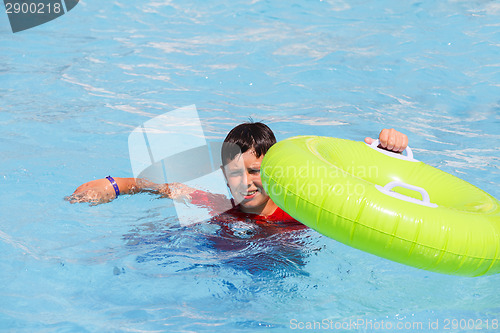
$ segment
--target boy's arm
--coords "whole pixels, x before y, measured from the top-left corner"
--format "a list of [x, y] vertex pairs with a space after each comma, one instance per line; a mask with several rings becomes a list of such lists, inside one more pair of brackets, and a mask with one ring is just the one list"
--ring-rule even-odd
[[[379, 135], [379, 140], [380, 142], [379, 147], [387, 150], [396, 152], [400, 153], [404, 151], [408, 145], [408, 137], [404, 134], [394, 129], [383, 129]], [[371, 143], [376, 140], [368, 137], [364, 140], [367, 144], [371, 144]]]
[[[180, 183], [162, 184], [156, 184], [145, 179], [125, 178], [113, 177], [119, 189], [119, 194], [133, 194], [141, 192], [150, 192], [160, 194], [165, 197], [175, 199], [179, 197], [188, 195], [196, 190]], [[85, 183], [77, 188], [72, 195], [64, 198], [72, 203], [87, 202], [97, 204], [109, 202], [116, 198], [116, 193], [109, 179], [104, 178], [95, 180]]]

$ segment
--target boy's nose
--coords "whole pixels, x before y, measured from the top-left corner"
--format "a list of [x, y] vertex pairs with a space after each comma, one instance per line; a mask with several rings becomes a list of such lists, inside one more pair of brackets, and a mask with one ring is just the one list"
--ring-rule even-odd
[[247, 172], [245, 175], [245, 181], [248, 187], [250, 187], [253, 183], [253, 179], [251, 174]]

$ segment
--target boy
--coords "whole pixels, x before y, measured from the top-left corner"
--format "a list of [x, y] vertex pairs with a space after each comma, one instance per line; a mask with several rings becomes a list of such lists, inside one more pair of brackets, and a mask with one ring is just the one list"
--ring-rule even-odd
[[[224, 141], [221, 157], [224, 164], [223, 171], [228, 186], [234, 199], [233, 208], [227, 213], [235, 215], [246, 215], [258, 220], [283, 221], [295, 221], [291, 217], [279, 208], [271, 199], [264, 190], [260, 176], [260, 166], [263, 158], [269, 149], [276, 141], [274, 134], [268, 126], [259, 122], [242, 123], [231, 130]], [[120, 194], [132, 194], [145, 191], [157, 193], [172, 199], [187, 198], [194, 204], [206, 204], [210, 205], [209, 201], [216, 201], [216, 195], [207, 194], [178, 183], [166, 184], [154, 184], [144, 179], [107, 177], [86, 183], [77, 188], [73, 194], [67, 198], [71, 203], [82, 202], [89, 202], [97, 204], [111, 201]], [[398, 153], [404, 151], [408, 143], [407, 136], [393, 129], [384, 129], [379, 133], [380, 147]], [[224, 146], [236, 146], [240, 149], [224, 149]], [[375, 140], [367, 137], [364, 142], [370, 144]]]

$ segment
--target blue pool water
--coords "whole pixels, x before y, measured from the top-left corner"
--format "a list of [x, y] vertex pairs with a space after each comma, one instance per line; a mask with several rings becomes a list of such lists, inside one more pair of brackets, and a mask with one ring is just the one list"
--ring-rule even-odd
[[408, 134], [416, 158], [464, 179], [500, 198], [500, 24], [500, 5], [494, 1], [278, 1], [134, 1], [81, 1], [71, 12], [42, 26], [12, 34], [6, 15], [0, 13], [0, 217], [0, 330], [15, 332], [207, 332], [297, 331], [313, 321], [333, 324], [315, 331], [391, 332], [396, 331], [455, 332], [497, 331], [494, 322], [500, 319], [500, 276], [469, 278], [441, 275], [404, 266], [352, 249], [307, 229], [247, 239], [245, 232], [227, 238], [227, 248], [214, 247], [219, 232], [207, 223], [179, 228], [172, 201], [145, 194], [121, 197], [108, 205], [71, 205], [62, 199], [82, 183], [109, 175], [120, 177], [132, 176], [126, 138], [135, 127], [162, 113], [190, 104], [197, 105], [207, 139], [222, 140], [229, 129], [251, 117], [269, 124], [279, 139], [302, 134], [317, 134], [360, 140], [390, 126]]

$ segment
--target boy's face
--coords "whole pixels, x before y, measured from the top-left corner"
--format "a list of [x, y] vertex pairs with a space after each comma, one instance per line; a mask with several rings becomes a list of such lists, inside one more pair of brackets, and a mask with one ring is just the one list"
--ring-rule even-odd
[[251, 149], [242, 154], [238, 154], [234, 159], [224, 166], [224, 174], [233, 196], [236, 203], [239, 203], [243, 211], [249, 213], [260, 214], [268, 202], [270, 198], [264, 190], [260, 175], [260, 169], [262, 160], [264, 156], [256, 157], [254, 150]]

